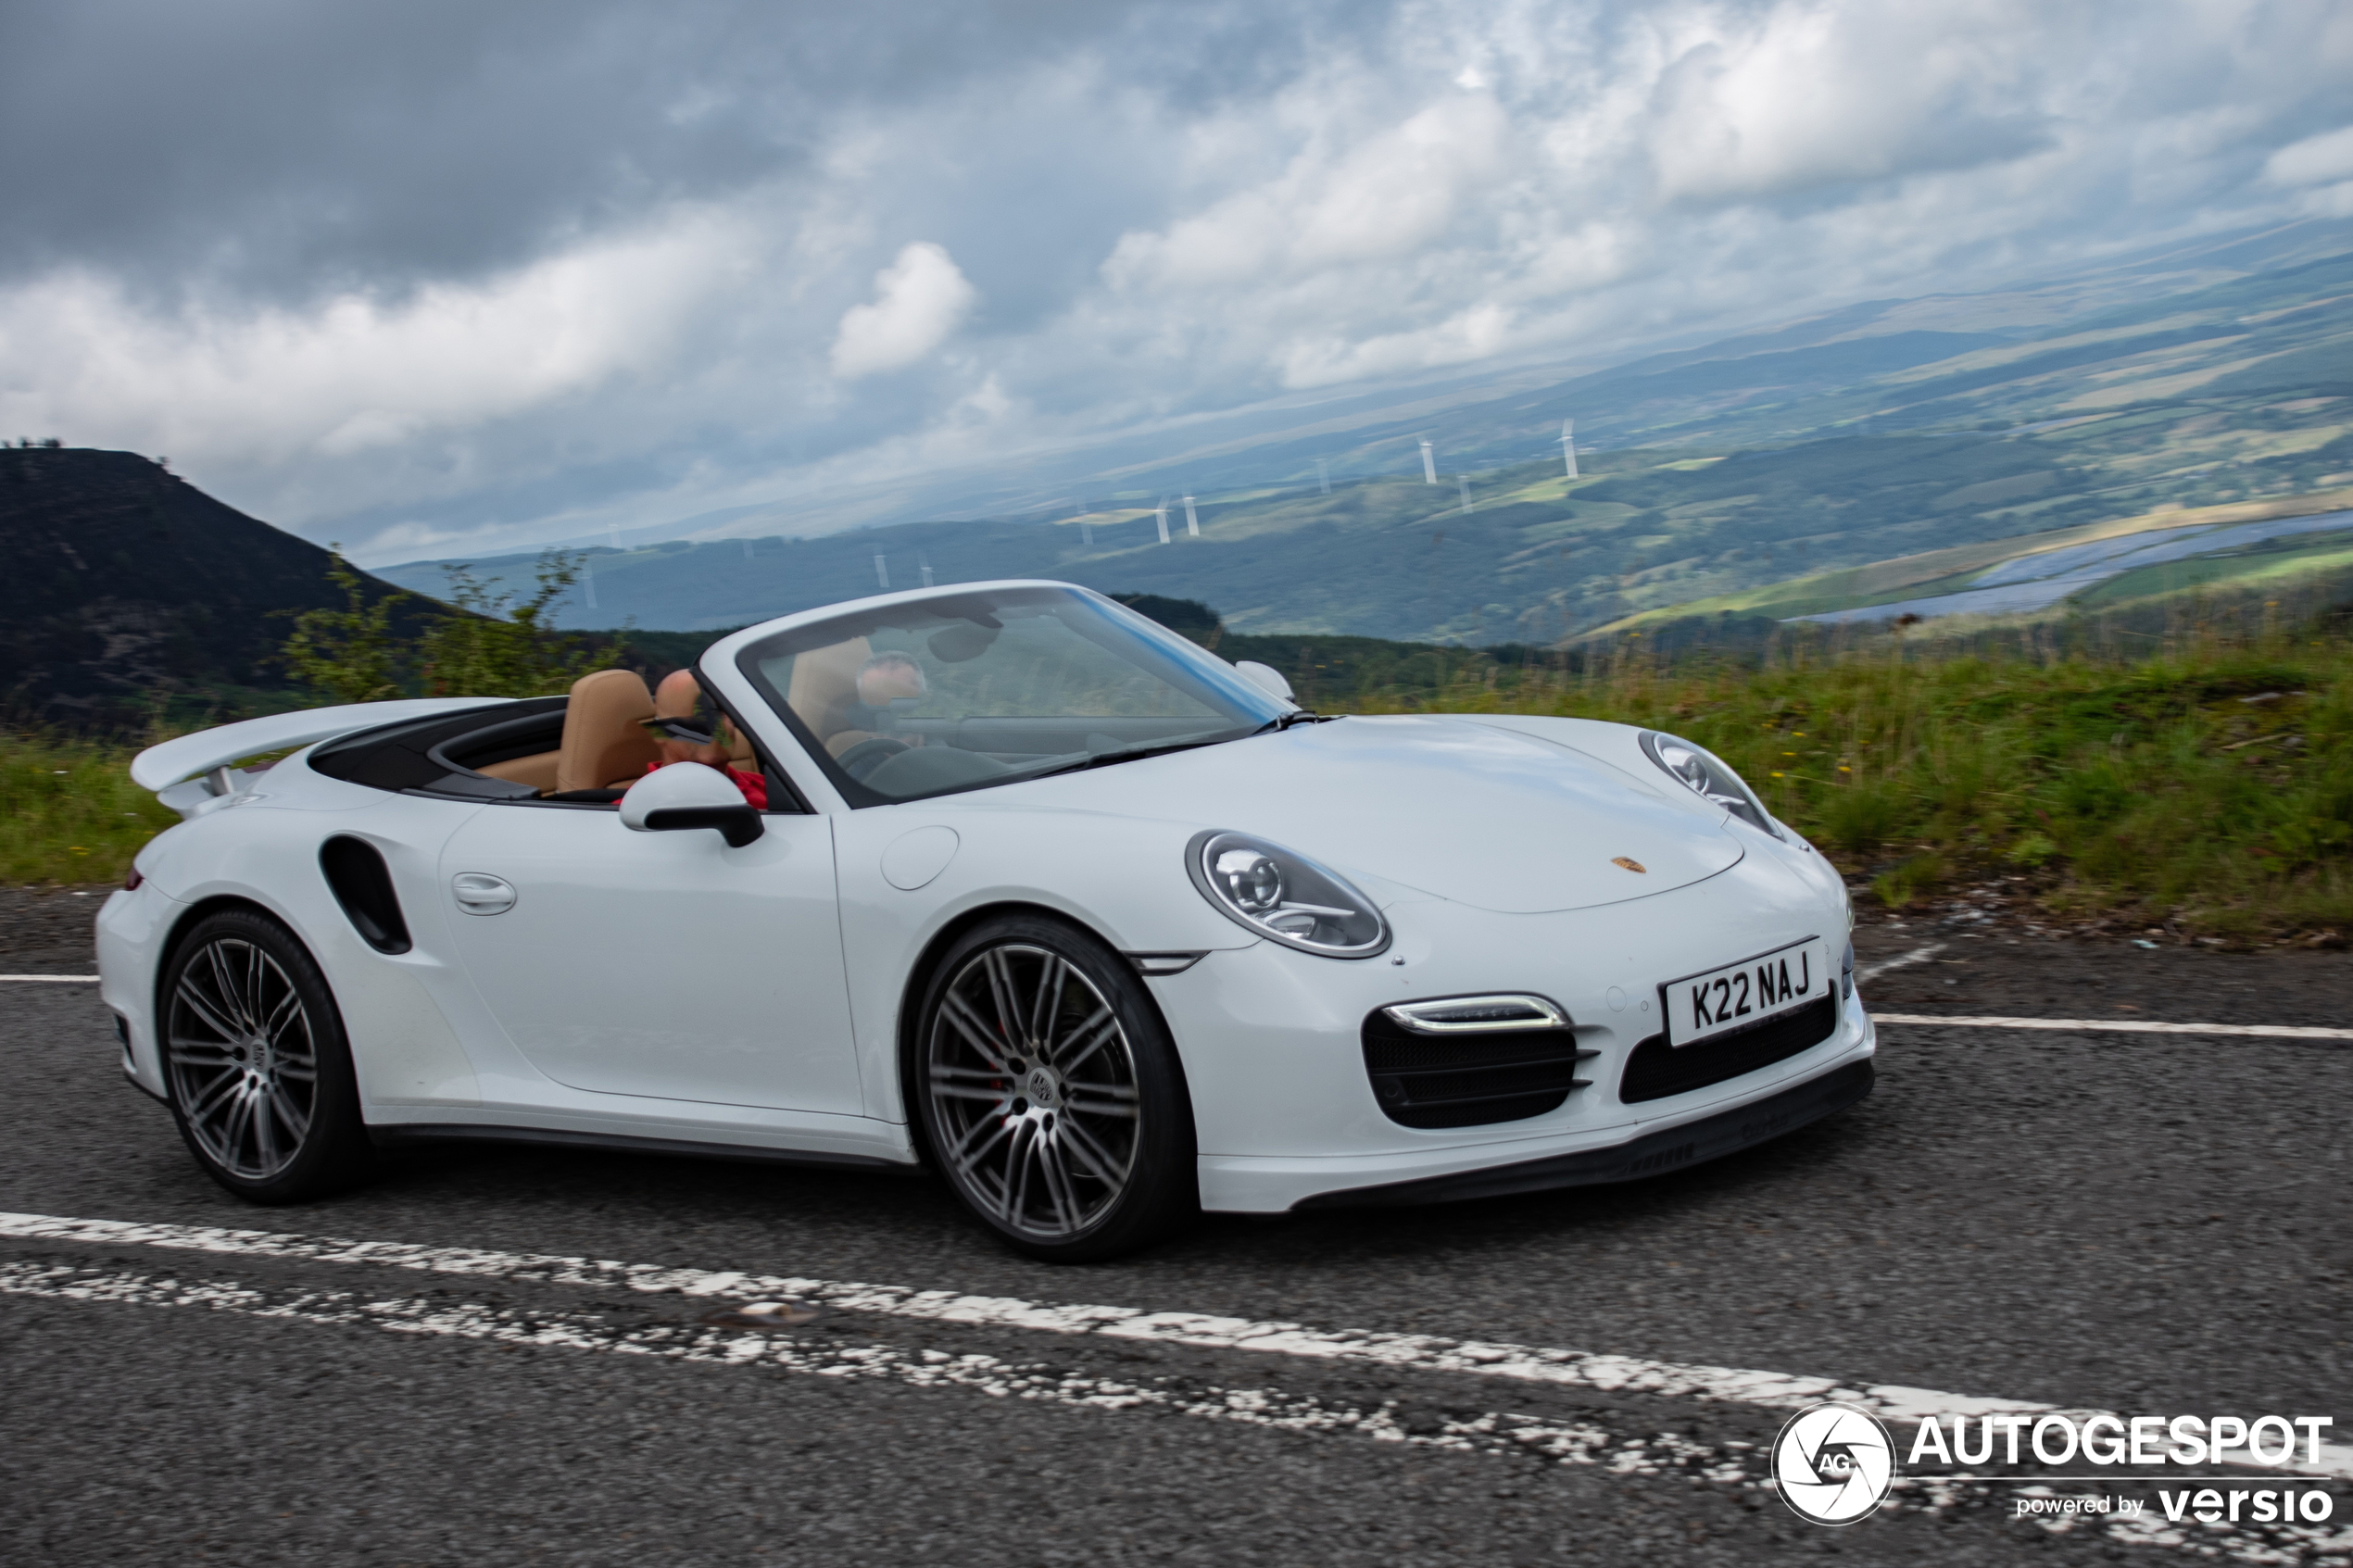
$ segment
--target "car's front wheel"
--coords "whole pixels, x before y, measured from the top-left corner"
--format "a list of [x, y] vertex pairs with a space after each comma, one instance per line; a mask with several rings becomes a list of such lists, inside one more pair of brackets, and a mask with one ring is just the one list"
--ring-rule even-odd
[[160, 995], [166, 1085], [170, 1107], [185, 1142], [208, 1174], [237, 1196], [259, 1203], [297, 1202], [341, 1187], [365, 1172], [371, 1155], [347, 1046], [331, 991], [309, 953], [283, 926], [256, 911], [230, 909], [203, 919], [183, 938], [166, 965]]
[[1133, 970], [1104, 944], [1078, 929], [1039, 917], [1007, 915], [966, 932], [937, 965], [922, 1003], [911, 1075], [932, 1158], [968, 1209], [989, 1229], [1022, 1251], [1053, 1261], [1092, 1261], [1130, 1250], [1158, 1237], [1198, 1209], [1191, 1118], [1181, 1067], [1164, 1023]]

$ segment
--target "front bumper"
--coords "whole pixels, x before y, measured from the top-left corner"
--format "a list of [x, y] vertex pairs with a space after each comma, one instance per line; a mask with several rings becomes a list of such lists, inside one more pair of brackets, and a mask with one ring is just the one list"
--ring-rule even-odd
[[[1813, 935], [1843, 936], [1845, 909], [1836, 896], [1783, 874], [1765, 856], [1755, 857], [1707, 883], [1602, 909], [1506, 916], [1429, 898], [1388, 906], [1396, 942], [1380, 961], [1345, 964], [1266, 947], [1213, 954], [1180, 975], [1149, 981], [1179, 1044], [1193, 1103], [1201, 1204], [1211, 1211], [1281, 1212], [1323, 1196], [1437, 1182], [1456, 1190], [1480, 1173], [1539, 1168], [1581, 1180], [1612, 1180], [1608, 1158], [1576, 1164], [1581, 1157], [1620, 1151], [1629, 1163], [1687, 1140], [1646, 1141], [1660, 1135], [1739, 1113], [1871, 1058], [1877, 1042], [1860, 1000], [1845, 997], [1830, 1036], [1777, 1061], [1661, 1098], [1623, 1101], [1618, 1091], [1632, 1054], [1660, 1029], [1657, 982]], [[1584, 1085], [1553, 1111], [1494, 1123], [1428, 1130], [1401, 1124], [1385, 1113], [1368, 1076], [1359, 1024], [1373, 1008], [1406, 997], [1538, 992], [1563, 1007], [1588, 1058], [1576, 1070]]]
[[1832, 1036], [1794, 1057], [1736, 1079], [1638, 1109], [1592, 1101], [1599, 1123], [1560, 1125], [1553, 1117], [1421, 1136], [1421, 1147], [1319, 1155], [1235, 1156], [1202, 1153], [1196, 1161], [1202, 1207], [1212, 1211], [1271, 1213], [1327, 1205], [1416, 1203], [1638, 1179], [1719, 1157], [1791, 1132], [1862, 1098], [1870, 1088], [1876, 1034], [1858, 997], [1849, 997]]
[[1775, 1138], [1856, 1104], [1869, 1093], [1876, 1074], [1871, 1060], [1866, 1059], [1850, 1062], [1797, 1085], [1738, 1108], [1650, 1133], [1608, 1147], [1451, 1174], [1312, 1195], [1294, 1208], [1422, 1204], [1636, 1180], [1722, 1157]]

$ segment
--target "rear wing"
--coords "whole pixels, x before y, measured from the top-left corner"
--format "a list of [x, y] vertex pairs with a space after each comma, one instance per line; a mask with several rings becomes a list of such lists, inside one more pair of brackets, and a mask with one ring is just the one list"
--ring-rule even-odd
[[447, 697], [351, 704], [283, 713], [207, 729], [148, 747], [134, 758], [129, 770], [132, 781], [187, 819], [247, 791], [259, 771], [235, 771], [227, 765], [242, 758], [300, 746], [381, 726], [513, 701], [505, 697]]

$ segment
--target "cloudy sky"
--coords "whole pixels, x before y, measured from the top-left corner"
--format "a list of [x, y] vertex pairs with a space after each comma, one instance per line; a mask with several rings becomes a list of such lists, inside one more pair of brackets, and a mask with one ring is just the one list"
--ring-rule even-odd
[[1593, 364], [1669, 333], [1725, 330], [1862, 299], [1977, 286], [2167, 237], [2302, 215], [2353, 216], [2353, 8], [2337, 0], [1837, 0], [1822, 4], [1353, 0], [1134, 5], [1114, 0], [865, 0], [865, 4], [425, 0], [321, 6], [306, 0], [5, 0], [0, 38], [0, 433], [143, 450], [251, 512], [378, 560], [497, 547], [802, 495], [1300, 396], [1547, 358]]

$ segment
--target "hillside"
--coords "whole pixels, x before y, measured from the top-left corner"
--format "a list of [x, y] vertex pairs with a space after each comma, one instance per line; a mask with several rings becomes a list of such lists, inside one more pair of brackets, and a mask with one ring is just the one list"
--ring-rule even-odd
[[[267, 706], [287, 679], [271, 662], [296, 610], [341, 603], [326, 577], [328, 552], [220, 503], [138, 454], [88, 448], [0, 448], [0, 558], [10, 564], [0, 631], [0, 717], [78, 730], [137, 730], [166, 710], [185, 715], [215, 704]], [[370, 578], [376, 596], [392, 590]]]
[[[566, 607], [563, 625], [718, 628], [921, 581], [1043, 576], [1216, 603], [1238, 633], [1325, 633], [1474, 643], [1557, 641], [1642, 614], [1924, 553], [2085, 528], [2155, 511], [2304, 496], [2353, 482], [2353, 224], [2203, 245], [2142, 264], [2121, 280], [1982, 297], [1879, 303], [1771, 334], [1741, 338], [1559, 383], [1377, 419], [1189, 463], [1200, 535], [1186, 529], [1180, 488], [1127, 488], [1027, 519], [916, 522], [809, 537], [680, 539], [595, 555], [595, 593]], [[381, 568], [386, 579], [430, 593], [445, 590], [440, 562]], [[1574, 481], [1564, 473], [1555, 439], [1567, 417], [1588, 442]], [[1272, 467], [1301, 476], [1280, 485], [1214, 483]], [[530, 562], [520, 555], [476, 564], [517, 582]], [[1424, 483], [1418, 441], [1431, 440], [1441, 482]], [[1166, 496], [1172, 539], [1163, 546], [1151, 506]]]

